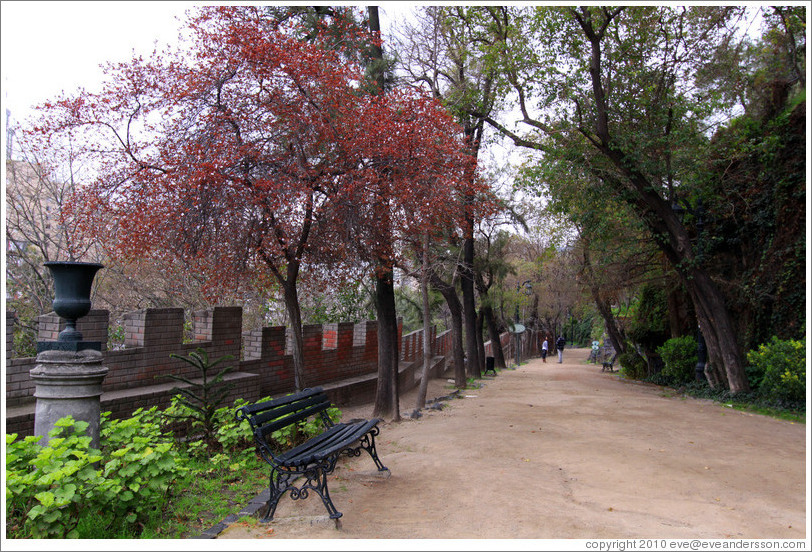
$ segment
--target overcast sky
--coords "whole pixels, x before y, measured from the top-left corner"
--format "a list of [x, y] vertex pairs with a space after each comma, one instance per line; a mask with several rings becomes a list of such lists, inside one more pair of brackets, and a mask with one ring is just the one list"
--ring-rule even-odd
[[[29, 117], [31, 107], [65, 92], [71, 92], [82, 86], [92, 90], [103, 77], [99, 64], [109, 61], [125, 61], [131, 58], [133, 52], [146, 55], [151, 53], [157, 40], [159, 46], [173, 42], [178, 35], [185, 10], [201, 2], [167, 1], [131, 2], [125, 1], [4, 1], [0, 2], [2, 96], [2, 120], [5, 127], [5, 112], [10, 109], [13, 120], [22, 121]], [[381, 2], [382, 25], [388, 23], [386, 15], [405, 10], [408, 5], [402, 2]], [[310, 4], [314, 2], [284, 2], [283, 4]]]
[[184, 2], [72, 2], [4, 1], [0, 5], [0, 17], [2, 44], [2, 101], [5, 109], [10, 110], [13, 118], [19, 120], [26, 117], [30, 107], [56, 96], [62, 91], [70, 92], [83, 85], [92, 89], [101, 79], [102, 73], [98, 65], [107, 61], [124, 61], [130, 57], [134, 48], [137, 53], [150, 53], [157, 38], [164, 43], [176, 37], [180, 24], [175, 18], [193, 4]]

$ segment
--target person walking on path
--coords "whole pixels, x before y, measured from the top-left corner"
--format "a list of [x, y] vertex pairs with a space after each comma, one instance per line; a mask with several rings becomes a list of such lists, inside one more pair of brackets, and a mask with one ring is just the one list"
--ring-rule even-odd
[[556, 343], [556, 348], [558, 352], [558, 363], [562, 363], [563, 361], [563, 351], [565, 344], [565, 340], [563, 336], [564, 335], [560, 335], [557, 340]]
[[545, 335], [542, 345], [541, 353], [543, 362], [546, 363], [546, 357], [548, 353], [548, 340], [546, 336]]

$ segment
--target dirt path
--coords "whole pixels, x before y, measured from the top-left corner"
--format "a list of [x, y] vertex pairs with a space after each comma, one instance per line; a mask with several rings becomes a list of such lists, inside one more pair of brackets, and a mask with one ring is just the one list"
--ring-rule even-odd
[[[442, 411], [426, 411], [421, 419], [383, 424], [377, 450], [392, 476], [385, 480], [368, 477], [374, 467], [367, 455], [341, 462], [329, 484], [334, 503], [343, 514], [341, 531], [325, 518], [324, 506], [315, 494], [303, 502], [282, 498], [274, 522], [256, 527], [234, 522], [217, 537], [225, 539], [296, 538], [318, 539], [437, 538], [449, 539], [730, 538], [808, 538], [806, 462], [807, 427], [758, 415], [742, 413], [710, 401], [670, 396], [663, 388], [621, 380], [617, 373], [601, 373], [599, 366], [585, 363], [589, 350], [566, 350], [563, 364], [538, 359], [488, 379], [480, 389], [464, 391], [462, 398], [450, 400]], [[428, 397], [447, 395], [451, 390], [443, 379], [432, 381]], [[371, 405], [345, 410], [345, 417], [369, 416]], [[412, 411], [414, 392], [402, 398], [401, 411]]]

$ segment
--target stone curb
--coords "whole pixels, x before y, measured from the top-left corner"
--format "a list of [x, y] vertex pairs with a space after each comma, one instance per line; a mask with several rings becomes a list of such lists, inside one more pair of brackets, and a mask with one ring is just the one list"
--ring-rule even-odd
[[199, 535], [188, 538], [197, 539], [214, 539], [231, 524], [243, 517], [253, 515], [269, 501], [269, 489], [266, 488], [263, 492], [254, 497], [241, 511], [236, 514], [231, 514], [216, 524]]

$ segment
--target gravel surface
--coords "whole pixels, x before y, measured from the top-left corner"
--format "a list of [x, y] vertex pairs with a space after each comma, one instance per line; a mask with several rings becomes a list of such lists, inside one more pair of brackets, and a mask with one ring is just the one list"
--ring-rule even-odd
[[[565, 350], [564, 361], [532, 359], [517, 370], [504, 370], [483, 380], [481, 388], [463, 390], [454, 398], [446, 398], [443, 410], [425, 409], [419, 418], [382, 423], [377, 443], [380, 458], [391, 471], [391, 478], [377, 478], [369, 456], [341, 460], [328, 485], [335, 505], [343, 513], [340, 530], [327, 516], [317, 495], [295, 502], [284, 496], [270, 524], [232, 523], [216, 537], [222, 539], [603, 539], [661, 538], [672, 539], [808, 539], [806, 459], [808, 435], [805, 425], [737, 411], [712, 401], [686, 398], [660, 387], [626, 380], [587, 362], [588, 349]], [[428, 398], [448, 396], [455, 389], [444, 379], [431, 380]], [[372, 404], [343, 409], [345, 419], [371, 416]], [[407, 416], [414, 408], [415, 390], [401, 397], [401, 411]], [[347, 547], [320, 541], [326, 548]], [[544, 541], [537, 541], [532, 549], [544, 548]]]

